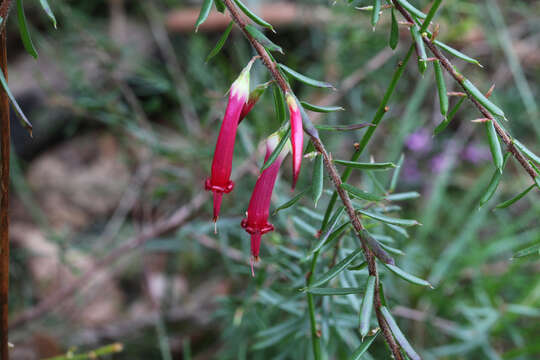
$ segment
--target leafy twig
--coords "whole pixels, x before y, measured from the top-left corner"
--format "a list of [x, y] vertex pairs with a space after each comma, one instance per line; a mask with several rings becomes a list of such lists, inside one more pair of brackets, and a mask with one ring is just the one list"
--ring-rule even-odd
[[[377, 278], [376, 289], [378, 289], [378, 274], [374, 255], [366, 241], [361, 234], [364, 228], [355, 211], [348, 194], [341, 186], [342, 183], [341, 178], [331, 158], [324, 145], [318, 137], [308, 134], [316, 150], [323, 156], [323, 160], [337, 193], [344, 205], [347, 213], [356, 232], [361, 242], [362, 248], [368, 264], [369, 273]], [[289, 85], [278, 70], [276, 65], [267, 53], [263, 46], [255, 39], [250, 34], [246, 29], [247, 24], [231, 0], [224, 0], [225, 5], [229, 11], [232, 18], [261, 57], [264, 64], [268, 69], [278, 85], [285, 92], [290, 91]], [[378, 321], [387, 342], [390, 347], [395, 359], [400, 360], [402, 357], [399, 347], [396, 343], [386, 322], [382, 316], [380, 310], [381, 304], [379, 291], [375, 290], [375, 305]], [[313, 341], [315, 345], [318, 341], [317, 334], [313, 334]], [[314, 316], [311, 316], [312, 326], [314, 330]], [[313, 313], [312, 305], [309, 313]], [[316, 356], [318, 351], [315, 351]]]
[[[536, 172], [516, 146], [514, 145], [513, 140], [509, 134], [503, 129], [499, 123], [493, 116], [477, 99], [473, 97], [470, 91], [463, 84], [465, 79], [462, 75], [458, 73], [450, 61], [444, 56], [433, 42], [426, 36], [422, 36], [423, 40], [425, 44], [439, 61], [442, 66], [462, 87], [464, 91], [474, 105], [482, 114], [486, 118], [492, 122], [498, 135], [505, 144], [508, 150], [518, 161], [528, 174], [532, 177], [533, 181], [539, 174]], [[413, 18], [407, 10], [402, 7], [398, 1], [392, 0], [395, 7], [403, 16], [408, 21], [414, 22]]]

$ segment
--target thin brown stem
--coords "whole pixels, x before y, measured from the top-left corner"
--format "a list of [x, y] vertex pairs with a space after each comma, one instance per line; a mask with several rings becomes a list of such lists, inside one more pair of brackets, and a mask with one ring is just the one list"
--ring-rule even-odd
[[[4, 89], [0, 89], [0, 137], [1, 169], [0, 190], [1, 194], [0, 207], [0, 322], [0, 360], [8, 360], [8, 305], [9, 283], [9, 172], [10, 150], [10, 133], [9, 102], [8, 97]], [[4, 27], [0, 34], [0, 66], [7, 81], [8, 77], [7, 64], [6, 32]], [[7, 2], [4, 1], [3, 5]]]
[[[365, 238], [361, 235], [364, 228], [354, 209], [348, 194], [341, 186], [342, 182], [341, 178], [331, 158], [324, 145], [319, 138], [310, 135], [311, 140], [316, 150], [322, 154], [324, 163], [334, 186], [344, 206], [359, 239], [367, 262], [370, 275], [375, 276], [377, 280], [374, 303], [380, 328], [396, 360], [401, 360], [402, 356], [399, 347], [395, 341], [388, 325], [380, 313], [381, 302], [378, 287], [378, 274], [374, 254], [371, 250]], [[290, 91], [289, 85], [278, 70], [276, 65], [269, 56], [262, 45], [247, 32], [245, 19], [240, 14], [231, 0], [223, 0], [230, 13], [232, 18], [250, 42], [275, 80], [283, 92]]]
[[[452, 64], [440, 51], [434, 43], [426, 37], [423, 37], [423, 41], [433, 54], [440, 62], [443, 67], [461, 86], [475, 107], [481, 112], [483, 116], [491, 121], [494, 125], [496, 132], [507, 147], [507, 149], [516, 159], [530, 176], [534, 180], [539, 175], [529, 163], [520, 151], [515, 146], [512, 138], [501, 126], [488, 110], [474, 98], [467, 88], [463, 85], [464, 77], [456, 71], [455, 67]], [[403, 16], [408, 21], [414, 22], [414, 20], [407, 10], [402, 7], [397, 1], [393, 0], [394, 6]]]

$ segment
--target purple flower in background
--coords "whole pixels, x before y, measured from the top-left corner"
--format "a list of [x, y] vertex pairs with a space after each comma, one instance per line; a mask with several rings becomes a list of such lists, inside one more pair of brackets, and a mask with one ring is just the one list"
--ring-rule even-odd
[[476, 164], [483, 162], [489, 161], [491, 158], [491, 154], [489, 148], [485, 146], [474, 144], [468, 144], [465, 148], [461, 154], [461, 158], [471, 163]]
[[443, 171], [448, 165], [448, 160], [445, 155], [442, 153], [432, 157], [430, 161], [430, 167], [432, 172], [435, 173], [439, 173]]
[[408, 149], [414, 152], [422, 153], [426, 153], [430, 151], [432, 147], [432, 137], [430, 132], [426, 129], [422, 128], [415, 132], [410, 135], [406, 140], [406, 145]]

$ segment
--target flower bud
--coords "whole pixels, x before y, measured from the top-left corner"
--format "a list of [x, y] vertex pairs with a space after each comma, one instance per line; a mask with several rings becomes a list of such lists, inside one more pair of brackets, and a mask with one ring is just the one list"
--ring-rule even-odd
[[288, 106], [290, 115], [291, 137], [292, 150], [293, 166], [293, 180], [292, 189], [294, 190], [300, 171], [302, 159], [303, 149], [303, 129], [301, 112], [296, 100], [290, 93], [286, 93], [286, 99]]
[[214, 203], [213, 214], [213, 221], [216, 222], [219, 216], [223, 193], [228, 193], [233, 190], [234, 184], [230, 179], [236, 134], [240, 116], [242, 110], [247, 101], [249, 94], [250, 69], [255, 59], [251, 60], [231, 86], [230, 90], [228, 103], [216, 145], [212, 165], [211, 176], [205, 182], [205, 189], [213, 192]]
[[253, 89], [250, 94], [248, 100], [244, 105], [241, 112], [240, 116], [239, 123], [245, 118], [257, 102], [266, 89], [271, 83], [272, 82], [265, 82], [267, 83], [260, 84]]

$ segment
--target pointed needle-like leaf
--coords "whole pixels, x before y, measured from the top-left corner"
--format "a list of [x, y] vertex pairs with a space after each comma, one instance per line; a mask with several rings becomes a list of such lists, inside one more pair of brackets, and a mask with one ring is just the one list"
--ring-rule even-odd
[[206, 63], [207, 62], [211, 59], [218, 54], [224, 45], [232, 29], [234, 24], [233, 21], [231, 21], [222, 35], [215, 46], [209, 54], [206, 59]]
[[195, 31], [197, 32], [200, 25], [204, 23], [207, 19], [211, 10], [212, 4], [213, 4], [213, 0], [204, 0], [198, 17], [196, 21], [195, 27]]
[[325, 88], [334, 88], [333, 85], [327, 82], [316, 80], [306, 76], [282, 64], [278, 64], [281, 70], [282, 70], [288, 75], [301, 82], [314, 87]]
[[367, 280], [365, 293], [362, 302], [360, 316], [360, 333], [363, 338], [368, 334], [369, 330], [371, 316], [373, 305], [374, 292], [376, 281], [375, 276], [370, 275]]
[[317, 204], [321, 196], [323, 191], [324, 177], [324, 168], [323, 159], [321, 154], [317, 154], [314, 163], [313, 171], [312, 186], [312, 196], [314, 203], [315, 207], [317, 207]]
[[33, 57], [37, 59], [38, 54], [33, 44], [28, 27], [24, 10], [23, 0], [17, 0], [16, 5], [17, 3], [17, 13], [20, 33], [23, 44], [26, 51]]

